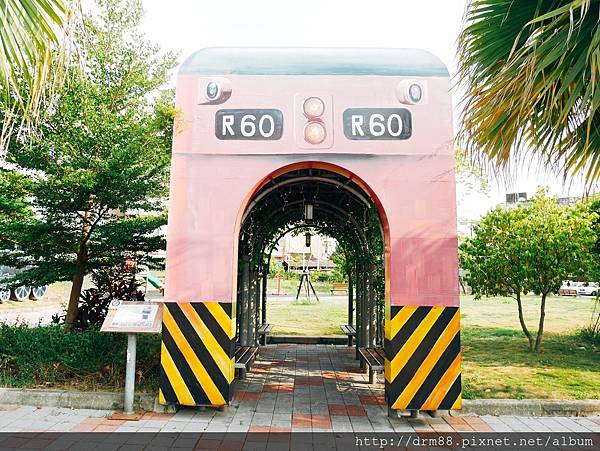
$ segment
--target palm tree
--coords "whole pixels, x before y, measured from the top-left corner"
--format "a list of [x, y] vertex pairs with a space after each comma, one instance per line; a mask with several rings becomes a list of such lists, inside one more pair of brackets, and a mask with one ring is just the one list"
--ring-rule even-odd
[[495, 168], [505, 168], [509, 163], [525, 156], [538, 157], [548, 166], [561, 169], [566, 174], [583, 174], [589, 183], [600, 179], [600, 90], [597, 85], [600, 74], [600, 0], [471, 0], [466, 12], [464, 28], [459, 37], [459, 77], [466, 90], [459, 141], [474, 155], [485, 157]]
[[74, 16], [75, 3], [68, 0], [0, 0], [0, 90], [4, 107], [0, 114], [2, 129], [0, 133], [0, 155], [15, 119], [17, 108], [19, 117], [30, 119], [35, 116], [44, 94], [48, 92], [48, 87], [56, 78], [56, 59], [60, 59], [65, 55], [64, 48], [69, 42], [70, 25]]

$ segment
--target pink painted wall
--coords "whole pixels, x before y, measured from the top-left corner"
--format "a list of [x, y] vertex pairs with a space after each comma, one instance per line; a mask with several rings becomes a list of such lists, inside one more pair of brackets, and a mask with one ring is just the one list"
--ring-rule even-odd
[[[177, 104], [181, 114], [174, 140], [170, 193], [165, 300], [173, 302], [234, 301], [237, 258], [238, 223], [252, 194], [270, 174], [285, 166], [301, 162], [325, 162], [344, 168], [366, 183], [386, 213], [389, 229], [389, 299], [392, 305], [458, 305], [458, 281], [455, 186], [452, 138], [451, 102], [448, 77], [409, 77], [426, 83], [426, 101], [418, 105], [401, 105], [394, 92], [402, 76], [256, 76], [226, 75], [232, 87], [231, 98], [219, 105], [199, 105], [206, 83], [214, 77], [180, 75], [177, 84]], [[383, 108], [404, 107], [412, 112], [413, 137], [404, 141], [352, 141], [345, 138], [341, 119], [344, 110], [353, 107]], [[226, 108], [277, 108], [284, 113], [284, 130], [282, 138], [276, 141], [219, 141], [214, 135], [215, 111]], [[328, 114], [324, 118], [329, 137], [322, 146], [310, 146], [303, 141], [301, 132], [306, 120], [301, 111], [301, 100], [309, 96], [324, 98]]]

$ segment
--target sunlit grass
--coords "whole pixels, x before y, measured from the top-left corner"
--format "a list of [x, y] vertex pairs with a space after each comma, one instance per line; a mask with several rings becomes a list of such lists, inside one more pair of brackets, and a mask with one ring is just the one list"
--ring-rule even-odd
[[[461, 301], [461, 330], [463, 365], [463, 397], [468, 398], [513, 398], [600, 399], [600, 351], [576, 338], [576, 331], [586, 326], [589, 322], [593, 304], [593, 298], [575, 298], [551, 297], [547, 300], [545, 331], [541, 353], [528, 352], [528, 342], [520, 328], [515, 301], [509, 298], [491, 298], [476, 300], [471, 296], [462, 296]], [[347, 300], [344, 295], [339, 298], [310, 302], [298, 302], [270, 297], [268, 301], [268, 322], [274, 325], [273, 333], [280, 335], [343, 335], [339, 325], [347, 323]], [[539, 296], [524, 296], [524, 315], [531, 331], [536, 332], [539, 313]]]

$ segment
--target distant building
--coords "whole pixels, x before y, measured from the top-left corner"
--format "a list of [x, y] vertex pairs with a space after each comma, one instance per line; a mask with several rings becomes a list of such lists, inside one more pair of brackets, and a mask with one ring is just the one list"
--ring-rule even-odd
[[[519, 193], [507, 193], [505, 203], [498, 204], [500, 207], [505, 209], [512, 208], [518, 205], [528, 204], [529, 200], [526, 192], [521, 192]], [[557, 197], [557, 203], [561, 205], [567, 205], [572, 206], [584, 198], [581, 197]]]
[[277, 247], [273, 250], [272, 257], [275, 261], [280, 262], [287, 270], [300, 271], [304, 269], [328, 271], [334, 269], [335, 265], [330, 258], [337, 246], [337, 241], [330, 237], [316, 234], [311, 236], [311, 245], [307, 248], [305, 234], [293, 235], [290, 232], [280, 239]]
[[506, 196], [506, 204], [512, 204], [526, 202], [528, 200], [526, 192], [523, 192], [519, 193], [507, 193]]

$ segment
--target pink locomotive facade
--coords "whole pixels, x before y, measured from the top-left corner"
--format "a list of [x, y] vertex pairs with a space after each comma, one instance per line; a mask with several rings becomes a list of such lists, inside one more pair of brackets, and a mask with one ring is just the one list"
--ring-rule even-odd
[[460, 347], [455, 184], [450, 82], [447, 70], [437, 58], [424, 51], [405, 49], [211, 49], [198, 51], [185, 62], [178, 77], [176, 101], [179, 114], [174, 137], [170, 193], [161, 386], [161, 402], [185, 405], [224, 405], [230, 402], [234, 377], [240, 229], [250, 209], [286, 174], [330, 173], [345, 181], [376, 207], [383, 230], [385, 263], [385, 373], [387, 402], [391, 408], [428, 410], [460, 408]]

